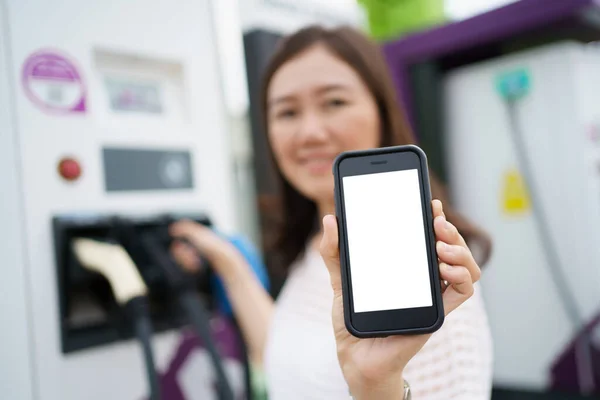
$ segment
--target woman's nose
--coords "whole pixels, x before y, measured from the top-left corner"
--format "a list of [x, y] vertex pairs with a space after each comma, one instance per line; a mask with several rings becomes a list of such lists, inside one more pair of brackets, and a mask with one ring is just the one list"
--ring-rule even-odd
[[305, 113], [302, 118], [297, 137], [301, 141], [324, 141], [327, 137], [327, 133], [326, 126], [324, 122], [320, 116], [315, 113]]

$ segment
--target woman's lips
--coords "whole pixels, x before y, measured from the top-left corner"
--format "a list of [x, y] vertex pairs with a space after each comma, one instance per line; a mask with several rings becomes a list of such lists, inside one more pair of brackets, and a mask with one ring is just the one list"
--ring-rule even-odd
[[302, 163], [303, 167], [307, 169], [309, 173], [314, 174], [322, 174], [331, 172], [332, 165], [333, 161], [333, 158], [312, 158], [303, 161]]

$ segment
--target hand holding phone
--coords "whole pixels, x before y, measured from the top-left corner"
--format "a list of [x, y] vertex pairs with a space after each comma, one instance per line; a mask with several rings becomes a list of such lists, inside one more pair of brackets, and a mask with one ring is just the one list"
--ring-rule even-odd
[[374, 386], [401, 390], [393, 387], [402, 383], [401, 375], [406, 364], [423, 346], [433, 332], [441, 327], [444, 317], [473, 295], [473, 284], [480, 278], [480, 270], [464, 240], [455, 227], [446, 221], [440, 200], [431, 200], [426, 157], [422, 150], [415, 146], [399, 146], [390, 148], [344, 153], [337, 158], [334, 167], [336, 190], [336, 217], [329, 215], [323, 219], [324, 233], [321, 244], [321, 254], [329, 270], [334, 296], [332, 315], [340, 365], [356, 399], [368, 390], [367, 398], [373, 398]]

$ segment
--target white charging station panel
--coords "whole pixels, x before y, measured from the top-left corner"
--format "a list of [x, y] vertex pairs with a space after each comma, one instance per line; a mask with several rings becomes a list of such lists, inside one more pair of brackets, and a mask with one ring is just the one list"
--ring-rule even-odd
[[[9, 398], [51, 400], [138, 399], [148, 395], [139, 344], [132, 340], [96, 347], [71, 354], [62, 354], [51, 222], [53, 215], [111, 213], [136, 216], [149, 213], [199, 211], [208, 214], [215, 225], [225, 232], [237, 230], [230, 149], [209, 0], [178, 2], [163, 0], [143, 0], [86, 2], [78, 1], [8, 0], [0, 4], [0, 126], [3, 132], [0, 158], [9, 170], [3, 171], [4, 199], [2, 213], [10, 217], [0, 228], [1, 246], [15, 244], [6, 252], [5, 267], [13, 289], [2, 294], [10, 307], [11, 339], [0, 344], [2, 359], [12, 361], [0, 361], [2, 376], [14, 378], [14, 383], [0, 384], [0, 389], [14, 390]], [[155, 335], [153, 343], [159, 370], [165, 370], [177, 347], [180, 332], [172, 331]], [[208, 372], [202, 362], [185, 374], [197, 375], [200, 383]], [[186, 387], [188, 399], [203, 398], [204, 388]], [[68, 159], [67, 180], [59, 174], [59, 162]], [[244, 386], [239, 372], [233, 371], [237, 391]]]
[[[446, 143], [449, 177], [454, 202], [460, 211], [491, 232], [494, 248], [493, 255], [483, 274], [482, 285], [494, 338], [495, 349], [494, 380], [499, 386], [545, 389], [551, 384], [552, 369], [574, 339], [582, 333], [582, 324], [588, 324], [600, 315], [600, 252], [598, 228], [600, 224], [600, 81], [600, 52], [597, 47], [564, 41], [462, 68], [449, 74], [445, 84]], [[521, 74], [526, 90], [510, 110], [498, 89], [499, 79], [510, 73]], [[542, 212], [547, 226], [545, 230], [556, 257], [546, 251], [536, 223], [534, 206]], [[523, 161], [517, 155], [516, 146], [521, 146], [531, 170], [531, 180], [527, 181]], [[560, 274], [552, 272], [550, 261], [559, 266]], [[522, 138], [522, 145], [514, 141], [514, 135]], [[597, 335], [592, 344], [600, 349]], [[575, 312], [570, 312], [564, 296]], [[578, 313], [579, 321], [573, 319]]]

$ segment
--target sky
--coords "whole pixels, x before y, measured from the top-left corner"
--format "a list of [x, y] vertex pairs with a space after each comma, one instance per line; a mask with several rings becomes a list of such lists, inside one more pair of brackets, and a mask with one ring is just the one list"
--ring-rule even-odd
[[[456, 20], [464, 19], [489, 10], [511, 3], [517, 0], [445, 0], [445, 7], [446, 13], [451, 19]], [[355, 0], [332, 0], [335, 2], [342, 2], [349, 3]]]

